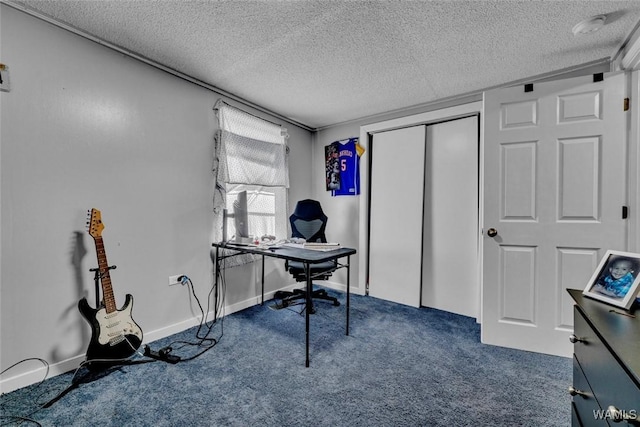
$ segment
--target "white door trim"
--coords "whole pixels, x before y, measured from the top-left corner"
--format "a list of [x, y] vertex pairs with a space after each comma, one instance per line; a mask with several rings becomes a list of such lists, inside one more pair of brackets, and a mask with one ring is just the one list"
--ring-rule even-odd
[[[483, 101], [474, 102], [399, 118], [366, 125], [360, 127], [359, 143], [366, 150], [370, 150], [369, 141], [370, 135], [380, 132], [417, 125], [434, 123], [482, 113], [483, 107]], [[369, 239], [368, 230], [369, 214], [368, 210], [369, 202], [369, 163], [368, 159], [360, 164], [360, 178], [361, 188], [359, 204], [359, 255], [358, 288], [365, 290], [367, 285], [368, 257], [368, 245]], [[479, 189], [479, 221], [478, 228], [481, 235], [481, 226], [483, 222], [482, 214], [483, 210], [483, 162], [484, 132], [482, 119], [480, 119], [479, 164]], [[480, 302], [482, 298], [481, 292], [482, 288], [482, 246], [478, 246], [479, 259], [477, 264]], [[479, 315], [478, 319], [480, 323], [482, 315], [480, 303], [478, 310]]]
[[629, 222], [628, 233], [629, 251], [639, 253], [640, 249], [640, 169], [639, 165], [640, 161], [640, 71], [634, 71], [630, 73], [629, 91], [630, 97], [630, 127], [628, 145], [629, 160], [628, 167], [628, 189]]

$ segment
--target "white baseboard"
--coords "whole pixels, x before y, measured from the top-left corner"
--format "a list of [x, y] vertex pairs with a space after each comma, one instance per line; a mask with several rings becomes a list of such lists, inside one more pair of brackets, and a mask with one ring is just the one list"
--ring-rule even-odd
[[[50, 378], [78, 368], [85, 359], [85, 355], [83, 354], [62, 361], [51, 364], [48, 368], [48, 373], [46, 366], [39, 366], [31, 370], [0, 380], [0, 394], [7, 393], [42, 381], [44, 377]], [[145, 344], [173, 335], [200, 324], [200, 317], [194, 317], [150, 332], [144, 332], [144, 342], [140, 350], [141, 351]], [[261, 296], [260, 295], [229, 305], [225, 305], [222, 315], [226, 316], [261, 303]], [[317, 283], [325, 287], [346, 293], [346, 285], [329, 281], [318, 281]], [[297, 283], [280, 289], [286, 291], [302, 286], [302, 283]], [[265, 293], [264, 300], [267, 301], [273, 298], [275, 291]], [[363, 295], [358, 288], [352, 289], [349, 291], [354, 294]], [[213, 312], [209, 312], [208, 318], [213, 319]], [[35, 361], [27, 363], [41, 363]]]
[[85, 355], [80, 355], [49, 365], [48, 368], [37, 361], [24, 362], [29, 364], [36, 363], [40, 365], [36, 368], [2, 380], [0, 380], [0, 394], [7, 393], [42, 381], [46, 378], [50, 378], [75, 369], [84, 361]]
[[[346, 285], [340, 283], [329, 281], [314, 281], [314, 283], [321, 285], [328, 288], [336, 290], [341, 292], [346, 293]], [[366, 295], [364, 291], [357, 287], [350, 286], [350, 294], [353, 294], [362, 296]]]

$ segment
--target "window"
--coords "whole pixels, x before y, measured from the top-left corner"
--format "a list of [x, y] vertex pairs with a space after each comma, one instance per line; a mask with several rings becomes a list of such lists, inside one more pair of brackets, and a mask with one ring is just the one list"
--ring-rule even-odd
[[[233, 213], [233, 204], [236, 199], [239, 192], [247, 190], [248, 221], [248, 226], [250, 235], [259, 237], [267, 235], [274, 236], [279, 239], [285, 238], [287, 234], [286, 215], [281, 214], [286, 211], [286, 189], [283, 187], [268, 187], [238, 184], [235, 185], [231, 184], [227, 186], [226, 199], [226, 208], [228, 212]], [[228, 221], [228, 236], [231, 237], [236, 234], [234, 221]]]
[[[287, 237], [287, 189], [289, 184], [286, 140], [288, 136], [285, 129], [278, 125], [259, 118], [229, 105], [219, 100], [215, 107], [221, 129], [216, 136], [216, 154], [214, 160], [214, 172], [216, 179], [216, 190], [214, 196], [214, 208], [216, 223], [214, 230], [214, 241], [220, 241], [222, 237], [222, 208], [233, 213], [233, 204], [239, 192], [247, 191], [249, 234], [258, 237], [269, 235], [282, 239]], [[227, 237], [232, 237], [235, 233], [233, 221], [228, 221]]]

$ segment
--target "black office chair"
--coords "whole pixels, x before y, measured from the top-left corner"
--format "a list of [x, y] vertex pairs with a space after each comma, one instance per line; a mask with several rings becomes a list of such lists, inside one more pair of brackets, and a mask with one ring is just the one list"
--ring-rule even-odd
[[[319, 202], [315, 200], [307, 199], [298, 202], [293, 213], [289, 218], [292, 231], [292, 237], [303, 238], [309, 242], [327, 242], [325, 232], [327, 217], [324, 213]], [[309, 265], [311, 279], [326, 280], [337, 269], [337, 260]], [[291, 292], [283, 291], [277, 291], [274, 298], [283, 300], [279, 307], [286, 307], [295, 301], [306, 298], [306, 289], [295, 289]], [[286, 261], [285, 267], [293, 276], [297, 282], [308, 281], [303, 262]], [[331, 296], [323, 289], [312, 290], [311, 298], [329, 301], [335, 306], [341, 305], [337, 299]], [[307, 308], [310, 313], [315, 313], [314, 306]]]

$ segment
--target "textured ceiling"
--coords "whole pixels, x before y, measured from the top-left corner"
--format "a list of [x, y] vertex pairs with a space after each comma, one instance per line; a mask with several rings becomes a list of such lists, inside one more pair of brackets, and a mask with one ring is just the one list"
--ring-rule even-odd
[[[111, 44], [137, 54], [312, 128], [317, 128], [465, 94], [534, 76], [574, 67], [614, 56], [640, 20], [640, 1], [628, 1], [328, 1], [68, 1], [10, 1], [6, 2], [51, 18]], [[597, 32], [577, 38], [571, 33], [572, 27], [582, 19], [599, 14], [607, 14], [607, 25]]]

